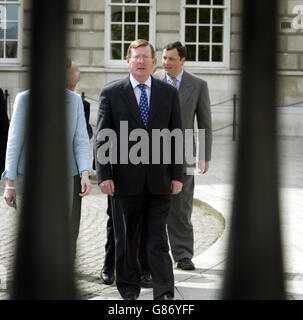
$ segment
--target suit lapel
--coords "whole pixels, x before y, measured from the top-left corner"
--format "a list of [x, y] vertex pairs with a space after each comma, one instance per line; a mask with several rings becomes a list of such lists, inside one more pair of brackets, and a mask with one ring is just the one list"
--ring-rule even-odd
[[[190, 78], [186, 72], [184, 71], [183, 75], [178, 92], [179, 92], [180, 106], [181, 107], [186, 106], [186, 102], [190, 97], [192, 93], [193, 89], [190, 82]], [[151, 89], [150, 108], [149, 119], [148, 124], [152, 123], [153, 118], [156, 112], [157, 106], [162, 104], [161, 103], [157, 103], [158, 96], [156, 90], [157, 92], [157, 85], [155, 81], [153, 81], [153, 76], [152, 78], [152, 85]], [[168, 83], [167, 80], [165, 71], [162, 71], [158, 79]]]
[[[192, 93], [193, 89], [191, 85], [189, 74], [184, 70], [184, 71], [180, 85], [178, 92], [179, 92], [180, 104], [181, 108], [185, 104], [190, 97]], [[166, 74], [164, 70], [161, 70], [159, 75], [159, 79], [167, 83], [169, 83], [167, 81]]]
[[153, 78], [154, 77], [151, 77], [152, 81], [151, 86], [151, 90], [149, 110], [149, 114], [148, 127], [150, 127], [150, 125], [152, 122], [154, 116], [156, 112], [156, 109], [159, 104], [155, 101], [157, 101], [157, 85]]
[[123, 97], [125, 101], [125, 105], [129, 108], [130, 113], [138, 124], [142, 127], [144, 128], [144, 124], [142, 118], [135, 94], [129, 78], [129, 76], [122, 82], [121, 87], [121, 92], [123, 93]]
[[190, 79], [186, 71], [184, 71], [180, 85], [179, 90], [179, 94], [181, 108], [183, 106], [191, 95], [193, 90]]

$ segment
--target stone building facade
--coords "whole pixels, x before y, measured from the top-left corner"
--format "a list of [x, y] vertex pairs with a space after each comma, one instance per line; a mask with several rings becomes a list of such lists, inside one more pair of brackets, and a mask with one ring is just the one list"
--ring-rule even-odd
[[[160, 69], [162, 48], [169, 42], [180, 40], [187, 46], [189, 54], [185, 69], [206, 80], [209, 86], [212, 108], [214, 130], [216, 135], [232, 135], [233, 95], [239, 96], [239, 88], [241, 52], [241, 0], [70, 0], [68, 20], [68, 54], [80, 65], [81, 79], [77, 87], [79, 93], [84, 92], [91, 105], [91, 122], [93, 126], [96, 121], [99, 94], [104, 85], [109, 82], [127, 75], [128, 69], [125, 60], [125, 51], [131, 40], [140, 37], [147, 38], [156, 47], [157, 64]], [[303, 1], [280, 0], [277, 33], [278, 44], [277, 53], [278, 62], [277, 75], [279, 87], [279, 94], [277, 104], [284, 106], [278, 108], [280, 128], [279, 135], [303, 135], [303, 104], [295, 104], [303, 100], [303, 15], [301, 20], [301, 12], [303, 12]], [[11, 112], [15, 95], [28, 87], [30, 44], [30, 0], [0, 0], [0, 8], [6, 9], [8, 23], [6, 31], [0, 28], [0, 87], [7, 90], [10, 95], [9, 116]]]

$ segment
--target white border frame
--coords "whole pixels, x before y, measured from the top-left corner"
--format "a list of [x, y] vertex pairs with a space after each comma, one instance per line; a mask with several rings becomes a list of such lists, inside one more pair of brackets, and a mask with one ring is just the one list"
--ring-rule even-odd
[[[212, 62], [186, 61], [186, 66], [189, 67], [216, 69], [230, 69], [230, 45], [231, 37], [230, 33], [231, 23], [231, 0], [225, 0], [225, 6], [219, 6], [219, 8], [225, 7], [224, 14], [224, 24], [223, 29], [224, 27], [223, 44], [223, 62]], [[185, 44], [185, 12], [186, 0], [181, 0], [181, 8], [180, 17], [181, 21], [180, 32], [180, 37], [182, 44]], [[208, 7], [213, 8], [213, 5]]]
[[19, 18], [18, 23], [18, 39], [17, 58], [0, 58], [0, 66], [21, 65], [22, 64], [23, 56], [23, 21], [23, 0], [17, 0], [15, 1], [10, 1], [8, 2], [6, 1], [2, 3], [0, 1], [0, 4], [16, 4], [19, 6], [18, 11]]
[[[111, 10], [111, 0], [105, 0], [105, 24], [104, 59], [104, 66], [107, 68], [116, 68], [127, 67], [127, 64], [125, 60], [116, 60], [110, 59], [110, 47], [111, 25], [111, 18], [110, 14]], [[156, 0], [150, 0], [149, 9], [150, 7], [149, 14], [149, 41], [155, 48], [156, 18]], [[139, 4], [135, 3], [131, 6], [137, 6]], [[131, 5], [130, 3], [127, 5]], [[117, 4], [118, 6], [121, 4]]]

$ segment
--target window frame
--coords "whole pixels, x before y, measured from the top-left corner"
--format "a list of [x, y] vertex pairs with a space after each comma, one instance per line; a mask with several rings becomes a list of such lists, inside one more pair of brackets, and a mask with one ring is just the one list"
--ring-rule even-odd
[[[18, 9], [18, 27], [17, 48], [17, 58], [1, 58], [0, 56], [0, 66], [19, 65], [23, 64], [22, 63], [23, 45], [23, 1], [21, 0], [10, 1], [4, 0], [0, 0], [0, 5], [15, 4], [19, 6]], [[4, 37], [4, 44], [6, 43], [6, 39]]]
[[[196, 7], [202, 8], [206, 7], [207, 8], [224, 8], [223, 39], [223, 62], [199, 61], [186, 61], [186, 65], [189, 67], [193, 67], [215, 69], [228, 69], [230, 66], [230, 39], [231, 17], [231, 0], [225, 0], [225, 4], [221, 6], [207, 5], [186, 5], [186, 0], [181, 0], [181, 18], [180, 37], [181, 41], [185, 46], [185, 8], [198, 8]], [[197, 32], [195, 45], [199, 44], [198, 37], [199, 33]], [[210, 27], [213, 26], [212, 22], [209, 23]], [[194, 26], [200, 26], [197, 22]], [[210, 39], [210, 44], [212, 43]]]
[[[113, 2], [110, 0], [105, 0], [105, 30], [104, 53], [104, 66], [107, 68], [116, 68], [127, 67], [127, 63], [125, 59], [118, 60], [114, 59], [110, 59], [111, 41], [111, 6], [122, 6], [124, 5], [136, 7], [141, 5], [138, 3], [121, 3], [124, 1], [122, 0], [118, 3]], [[156, 0], [150, 0], [149, 7], [149, 42], [155, 47], [156, 19]], [[126, 24], [122, 20], [121, 25]], [[125, 43], [124, 39], [122, 39], [121, 43]], [[141, 4], [145, 7], [147, 5]]]

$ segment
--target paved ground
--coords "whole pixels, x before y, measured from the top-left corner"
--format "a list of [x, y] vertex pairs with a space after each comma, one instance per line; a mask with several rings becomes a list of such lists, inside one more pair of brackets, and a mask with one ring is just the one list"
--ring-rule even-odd
[[[213, 157], [210, 170], [205, 176], [196, 176], [195, 196], [196, 200], [193, 218], [195, 237], [195, 255], [194, 259], [197, 269], [193, 271], [187, 272], [174, 269], [175, 277], [175, 294], [177, 299], [188, 300], [220, 299], [228, 236], [230, 225], [230, 213], [233, 188], [233, 157], [236, 145], [232, 142], [230, 137], [222, 137], [214, 136]], [[303, 167], [302, 163], [303, 149], [303, 138], [292, 138], [280, 138], [280, 150], [281, 156], [280, 167], [280, 180], [281, 184], [280, 193], [282, 227], [284, 243], [285, 279], [288, 299], [303, 299]], [[121, 299], [114, 285], [109, 287], [102, 284], [99, 278], [100, 269], [103, 263], [106, 232], [106, 197], [100, 194], [98, 188], [94, 185], [92, 194], [83, 201], [83, 211], [78, 245], [77, 266], [77, 283], [83, 299]], [[3, 268], [9, 280], [11, 276], [11, 264], [13, 260], [16, 235], [17, 213], [6, 207], [4, 203], [0, 200], [0, 276]], [[139, 299], [152, 299], [152, 289], [143, 289]], [[0, 288], [0, 299], [8, 299], [7, 290]], [[0, 182], [0, 193], [3, 189], [3, 182]]]
[[[102, 296], [112, 298], [112, 293], [114, 286], [109, 287], [102, 284], [99, 277], [104, 258], [104, 248], [106, 240], [106, 227], [107, 217], [106, 213], [107, 203], [107, 199], [105, 195], [101, 194], [94, 180], [91, 194], [87, 197], [83, 199], [82, 208], [82, 216], [79, 234], [76, 267], [77, 284], [80, 292], [81, 299], [91, 299]], [[225, 222], [221, 214], [207, 204], [199, 200], [195, 200], [195, 207], [193, 213], [193, 223], [195, 227], [195, 255], [200, 254], [206, 250], [220, 237], [224, 230]], [[0, 263], [2, 270], [0, 268], [0, 274], [3, 278], [5, 273], [8, 289], [11, 282], [12, 274], [12, 264], [14, 260], [14, 252], [16, 240], [16, 233], [19, 213], [7, 207], [4, 201], [0, 201]], [[0, 300], [9, 298], [8, 291], [0, 287]], [[4, 182], [0, 181], [0, 194], [3, 194], [4, 188]], [[142, 297], [146, 293], [150, 295], [151, 290], [143, 290]], [[118, 292], [114, 294], [119, 298]]]

